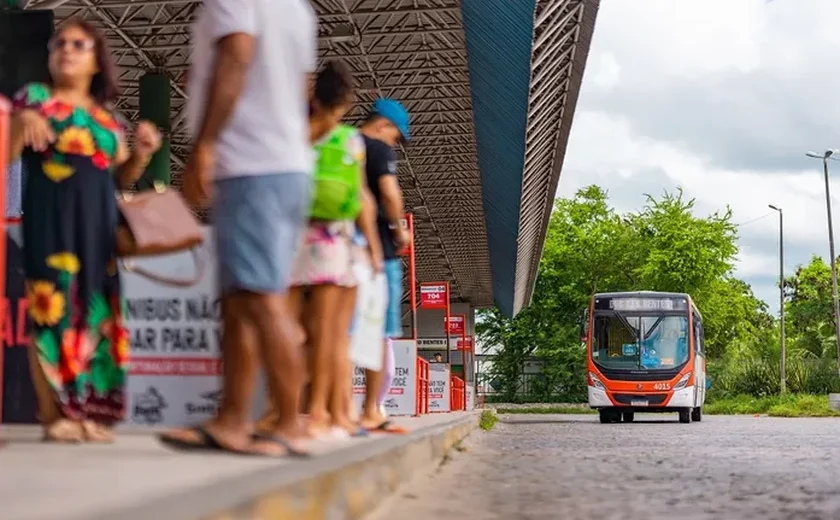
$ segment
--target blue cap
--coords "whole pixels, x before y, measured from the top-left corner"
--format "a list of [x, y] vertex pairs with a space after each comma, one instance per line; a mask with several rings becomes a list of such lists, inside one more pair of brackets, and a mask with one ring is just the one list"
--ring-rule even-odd
[[397, 127], [405, 141], [410, 140], [409, 126], [410, 122], [410, 118], [409, 114], [402, 104], [395, 100], [387, 98], [380, 98], [375, 101], [372, 108], [372, 114], [376, 115], [388, 120]]

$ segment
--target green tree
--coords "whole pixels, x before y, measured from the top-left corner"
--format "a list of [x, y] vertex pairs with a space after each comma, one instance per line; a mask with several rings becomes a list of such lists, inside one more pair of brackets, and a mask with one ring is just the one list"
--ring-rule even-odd
[[769, 315], [766, 303], [755, 297], [749, 284], [730, 276], [725, 276], [712, 282], [697, 292], [695, 298], [703, 315], [706, 341], [707, 355], [711, 359], [721, 359], [728, 351], [755, 352], [757, 348], [772, 351], [772, 346], [776, 344], [773, 318]]
[[641, 212], [633, 215], [629, 219], [634, 229], [643, 254], [635, 272], [639, 285], [651, 290], [696, 294], [732, 272], [738, 251], [737, 241], [737, 228], [731, 221], [731, 212], [728, 208], [722, 213], [716, 213], [704, 218], [693, 215], [695, 200], [684, 200], [682, 189], [675, 193], [665, 193], [659, 200], [647, 195], [647, 203]]
[[794, 348], [800, 349], [817, 358], [834, 357], [835, 353], [835, 343], [832, 295], [831, 268], [819, 257], [814, 255], [808, 265], [799, 267], [793, 276], [785, 280], [786, 291], [789, 302], [786, 306], [789, 326], [794, 340]]
[[648, 196], [646, 206], [639, 212], [622, 216], [610, 206], [607, 193], [597, 185], [580, 189], [572, 198], [556, 200], [550, 221], [531, 304], [514, 319], [507, 319], [494, 309], [482, 312], [477, 334], [483, 343], [493, 345], [497, 354], [493, 373], [507, 397], [512, 397], [521, 379], [522, 364], [530, 355], [545, 361], [544, 377], [539, 387], [542, 399], [585, 397], [586, 356], [579, 337], [579, 318], [595, 292], [639, 290], [686, 292], [694, 296], [705, 318], [710, 356], [722, 356], [728, 345], [737, 341], [747, 344], [762, 340], [761, 332], [772, 322], [762, 302], [755, 298], [748, 285], [731, 277], [737, 253], [737, 227], [732, 223], [730, 210], [704, 217], [694, 216], [694, 200], [685, 200], [681, 190], [656, 198]]

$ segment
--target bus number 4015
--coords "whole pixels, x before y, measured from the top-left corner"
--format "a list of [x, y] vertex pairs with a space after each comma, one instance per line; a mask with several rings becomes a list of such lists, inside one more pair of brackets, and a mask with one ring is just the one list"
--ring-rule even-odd
[[654, 385], [654, 390], [669, 390], [672, 388], [671, 387], [670, 383], [657, 383], [655, 384]]

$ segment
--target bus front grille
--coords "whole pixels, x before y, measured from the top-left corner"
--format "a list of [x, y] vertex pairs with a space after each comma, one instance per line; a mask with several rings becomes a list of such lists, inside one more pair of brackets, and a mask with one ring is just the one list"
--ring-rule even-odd
[[668, 396], [667, 394], [613, 394], [613, 398], [620, 404], [629, 405], [634, 401], [646, 401], [650, 405], [660, 405], [664, 403]]

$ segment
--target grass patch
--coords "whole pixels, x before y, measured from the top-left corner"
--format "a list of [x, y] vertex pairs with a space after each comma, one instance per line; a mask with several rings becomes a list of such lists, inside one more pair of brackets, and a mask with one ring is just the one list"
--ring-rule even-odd
[[[707, 415], [752, 415], [759, 414], [774, 417], [840, 417], [840, 412], [830, 409], [828, 395], [798, 394], [785, 394], [758, 398], [746, 395], [729, 398], [719, 398], [711, 401], [707, 401], [703, 408], [703, 413]], [[495, 411], [499, 414], [540, 415], [594, 414], [598, 412], [587, 407], [545, 404], [545, 406], [516, 408], [499, 408]]]
[[484, 410], [481, 414], [479, 422], [479, 427], [484, 431], [488, 431], [494, 428], [498, 421], [498, 418], [495, 413], [491, 410]]
[[787, 394], [782, 396], [770, 396], [759, 398], [748, 396], [741, 396], [719, 399], [706, 403], [703, 410], [705, 414], [714, 415], [745, 415], [764, 414], [774, 417], [840, 417], [840, 412], [833, 410], [829, 407], [828, 395], [796, 394]]
[[587, 407], [561, 406], [545, 406], [543, 407], [513, 408], [500, 408], [496, 410], [500, 414], [536, 414], [557, 415], [580, 414], [592, 414], [597, 413], [597, 411]]

